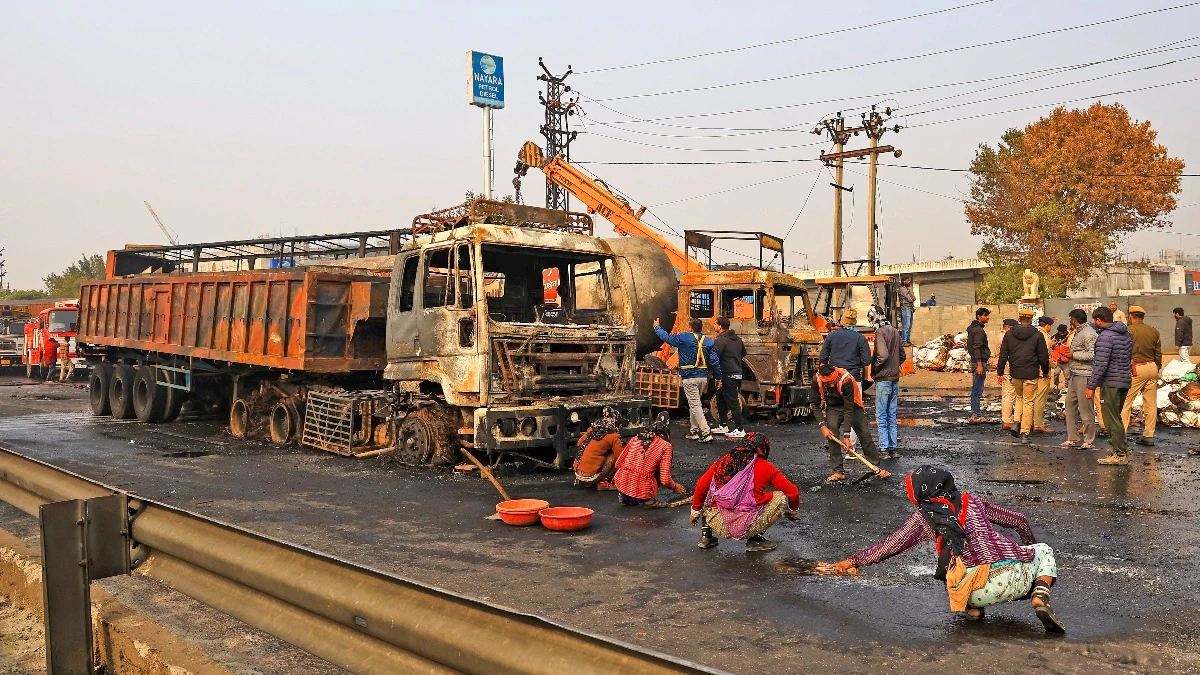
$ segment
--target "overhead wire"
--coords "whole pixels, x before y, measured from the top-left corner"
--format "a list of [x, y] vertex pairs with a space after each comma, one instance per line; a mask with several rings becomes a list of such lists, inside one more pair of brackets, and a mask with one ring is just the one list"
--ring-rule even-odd
[[613, 101], [665, 96], [782, 81], [815, 75], [846, 71], [866, 67], [897, 63], [1021, 41], [1110, 24], [1155, 14], [1189, 8], [1200, 5], [1200, 0], [1164, 8], [1159, 8], [1113, 18], [1043, 31], [1025, 35], [944, 49], [912, 55], [908, 55], [851, 65], [771, 77], [655, 92], [632, 94], [602, 98], [592, 100], [598, 103]]
[[765, 180], [753, 183], [701, 194], [660, 203], [648, 206], [647, 208], [655, 208], [714, 196], [786, 180], [811, 173], [823, 171], [819, 168], [813, 170], [805, 171]]
[[[808, 106], [841, 103], [864, 99], [875, 99], [909, 93], [1021, 78], [1032, 79], [1128, 59], [1185, 49], [1195, 48], [1200, 45], [1182, 45], [1200, 37], [1190, 37], [1153, 48], [1149, 48], [1108, 58], [996, 76], [916, 87], [879, 93], [843, 97], [794, 103], [719, 111], [643, 118], [612, 108], [577, 90], [582, 99], [629, 119], [585, 122], [584, 124], [602, 124], [606, 126], [638, 124], [652, 124], [665, 127], [706, 131], [774, 131], [760, 127], [702, 127], [664, 123], [668, 120], [679, 120], [781, 110]], [[931, 100], [917, 105], [925, 105], [947, 99], [970, 94], [966, 93]], [[990, 89], [982, 87], [976, 93]]]
[[647, 66], [678, 62], [719, 55], [741, 52], [764, 47], [774, 46], [865, 29], [946, 13], [989, 3], [994, 0], [981, 0], [958, 6], [890, 19], [862, 25], [826, 31], [793, 38], [772, 41], [739, 47], [712, 51], [689, 55], [616, 66], [612, 66], [578, 71], [580, 75], [629, 69]]

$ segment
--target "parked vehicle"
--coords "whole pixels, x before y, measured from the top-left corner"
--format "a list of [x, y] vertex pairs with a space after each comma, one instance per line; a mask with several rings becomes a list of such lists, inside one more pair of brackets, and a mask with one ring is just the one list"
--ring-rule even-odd
[[86, 361], [77, 353], [78, 302], [74, 300], [56, 302], [53, 307], [42, 309], [39, 313], [36, 321], [23, 324], [24, 336], [22, 348], [22, 358], [25, 364], [27, 377], [33, 377], [34, 368], [38, 368], [44, 376], [46, 366], [53, 368], [58, 364], [57, 352], [47, 359], [46, 346], [52, 338], [60, 345], [66, 342], [68, 346], [68, 355], [81, 374], [85, 371]]
[[[616, 270], [618, 255], [593, 233], [590, 216], [478, 199], [460, 206], [416, 217], [412, 229], [112, 251], [109, 255], [109, 278], [85, 283], [81, 290], [81, 336], [90, 364], [90, 403], [95, 414], [157, 422], [173, 420], [185, 400], [229, 414], [230, 433], [240, 437], [261, 433], [280, 445], [295, 442], [343, 454], [360, 456], [390, 452], [410, 463], [455, 462], [460, 446], [491, 452], [528, 452], [561, 466], [569, 462], [568, 449], [606, 405], [623, 411], [631, 433], [649, 416], [649, 402], [632, 394], [635, 360], [633, 308]], [[547, 270], [558, 270], [557, 302], [546, 302]]]

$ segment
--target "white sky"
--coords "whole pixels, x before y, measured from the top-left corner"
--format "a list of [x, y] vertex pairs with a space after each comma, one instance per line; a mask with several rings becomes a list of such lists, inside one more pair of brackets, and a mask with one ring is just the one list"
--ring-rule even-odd
[[[13, 288], [41, 288], [41, 278], [86, 253], [97, 253], [129, 243], [166, 243], [141, 202], [147, 199], [184, 242], [403, 227], [418, 213], [459, 202], [465, 190], [481, 190], [480, 112], [466, 103], [465, 50], [474, 49], [504, 56], [508, 107], [496, 113], [496, 183], [507, 194], [515, 155], [523, 140], [542, 141], [537, 58], [542, 55], [555, 72], [576, 67], [568, 82], [592, 100], [781, 76], [915, 55], [1185, 4], [1185, 0], [1129, 2], [1005, 0], [869, 29], [667, 64], [589, 74], [581, 71], [786, 39], [964, 4], [970, 0], [890, 3], [867, 0], [850, 4], [647, 2], [570, 3], [212, 2], [193, 7], [163, 3], [6, 3], [0, 28], [0, 238]], [[823, 116], [842, 110], [853, 119], [872, 101], [900, 107], [896, 120], [913, 126], [884, 140], [904, 150], [903, 159], [883, 159], [880, 220], [883, 262], [974, 256], [979, 242], [968, 234], [960, 201], [966, 175], [888, 167], [888, 163], [966, 168], [979, 142], [995, 143], [1004, 129], [1029, 123], [1061, 101], [1200, 77], [1200, 58], [1070, 86], [1072, 82], [1200, 55], [1200, 38], [1177, 50], [1062, 73], [762, 112], [666, 122], [700, 127], [798, 129], [714, 139], [661, 137], [632, 131], [689, 136], [744, 132], [700, 131], [651, 124], [577, 127], [619, 140], [581, 133], [571, 153], [579, 161], [716, 161], [734, 159], [813, 159], [824, 149], [808, 131]], [[1200, 36], [1200, 5], [1104, 25], [928, 58], [693, 93], [603, 102], [581, 101], [588, 121], [601, 122], [793, 104], [904, 90], [1101, 60]], [[719, 166], [585, 166], [643, 204], [677, 229], [742, 229], [787, 233], [788, 265], [826, 266], [831, 254], [831, 177], [814, 162]], [[1188, 160], [1188, 173], [1200, 173], [1200, 135], [1195, 134], [1200, 81], [1103, 98], [1123, 102], [1137, 119], [1149, 119], [1172, 154]], [[1179, 247], [1200, 253], [1199, 206], [1177, 210], [1172, 234], [1146, 233], [1130, 238], [1127, 255]], [[865, 253], [866, 167], [850, 166], [855, 201], [847, 200], [846, 257]], [[1180, 205], [1200, 203], [1200, 179], [1185, 178]], [[750, 152], [703, 152], [650, 147], [629, 142], [697, 149], [802, 147]], [[1029, 106], [1035, 109], [926, 126], [918, 124]], [[526, 202], [541, 204], [541, 180], [526, 179]], [[996, 84], [1004, 86], [934, 104], [928, 101]], [[687, 198], [765, 181], [760, 185], [699, 199]], [[917, 116], [921, 108], [969, 104]]]

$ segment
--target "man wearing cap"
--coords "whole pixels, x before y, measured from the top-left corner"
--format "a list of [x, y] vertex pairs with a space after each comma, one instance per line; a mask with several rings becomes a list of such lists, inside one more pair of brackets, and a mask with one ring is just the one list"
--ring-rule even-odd
[[857, 311], [852, 308], [846, 308], [841, 316], [839, 329], [831, 331], [824, 339], [819, 357], [820, 362], [828, 361], [834, 366], [849, 371], [859, 383], [863, 382], [865, 368], [869, 366], [872, 360], [870, 347], [865, 337], [856, 330], [857, 320]]
[[912, 289], [912, 281], [911, 277], [905, 277], [898, 292], [898, 299], [901, 322], [901, 339], [904, 346], [911, 346], [911, 333], [913, 316], [917, 302], [916, 297]]
[[1145, 323], [1145, 310], [1140, 306], [1134, 305], [1129, 308], [1128, 331], [1132, 339], [1133, 349], [1132, 361], [1133, 371], [1131, 386], [1121, 412], [1121, 416], [1124, 426], [1129, 429], [1131, 410], [1136, 395], [1141, 394], [1143, 401], [1142, 408], [1145, 418], [1142, 434], [1136, 441], [1139, 445], [1151, 447], [1155, 446], [1154, 436], [1157, 419], [1157, 380], [1162, 364], [1161, 336], [1157, 329]]
[[[1050, 433], [1046, 423], [1045, 409], [1047, 405], [1051, 382], [1051, 378], [1048, 374], [1038, 379], [1033, 412], [1034, 425], [1033, 431], [1037, 433]], [[1052, 330], [1055, 321], [1053, 317], [1042, 315], [1037, 319], [1038, 329], [1045, 341], [1048, 355], [1054, 350], [1054, 337]]]
[[1010, 369], [1014, 391], [1021, 401], [1018, 414], [1014, 419], [1013, 427], [1010, 431], [1014, 437], [1020, 437], [1023, 442], [1029, 443], [1034, 420], [1034, 404], [1038, 388], [1038, 376], [1048, 378], [1050, 373], [1048, 352], [1045, 339], [1033, 325], [1033, 309], [1024, 308], [1019, 311], [1018, 325], [1010, 329], [1003, 337], [999, 353], [997, 371], [998, 378], [1002, 383], [1006, 368]]
[[[1002, 425], [1003, 430], [1013, 430], [1015, 415], [1020, 406], [1020, 401], [1013, 387], [1011, 375], [1004, 375], [1000, 380], [1002, 391], [1001, 411]], [[1002, 340], [1012, 328], [1018, 325], [1017, 320], [1010, 318], [1005, 318], [1002, 323]]]

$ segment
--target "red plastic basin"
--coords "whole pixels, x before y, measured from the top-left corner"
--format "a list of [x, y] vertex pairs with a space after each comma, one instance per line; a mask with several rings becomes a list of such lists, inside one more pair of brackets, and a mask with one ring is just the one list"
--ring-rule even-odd
[[509, 525], [520, 526], [533, 525], [539, 521], [539, 512], [549, 506], [548, 501], [533, 499], [519, 499], [499, 503], [496, 507], [497, 512], [503, 522]]
[[553, 531], [577, 531], [585, 528], [590, 524], [594, 511], [588, 508], [580, 507], [554, 507], [542, 509], [539, 514], [543, 526]]

